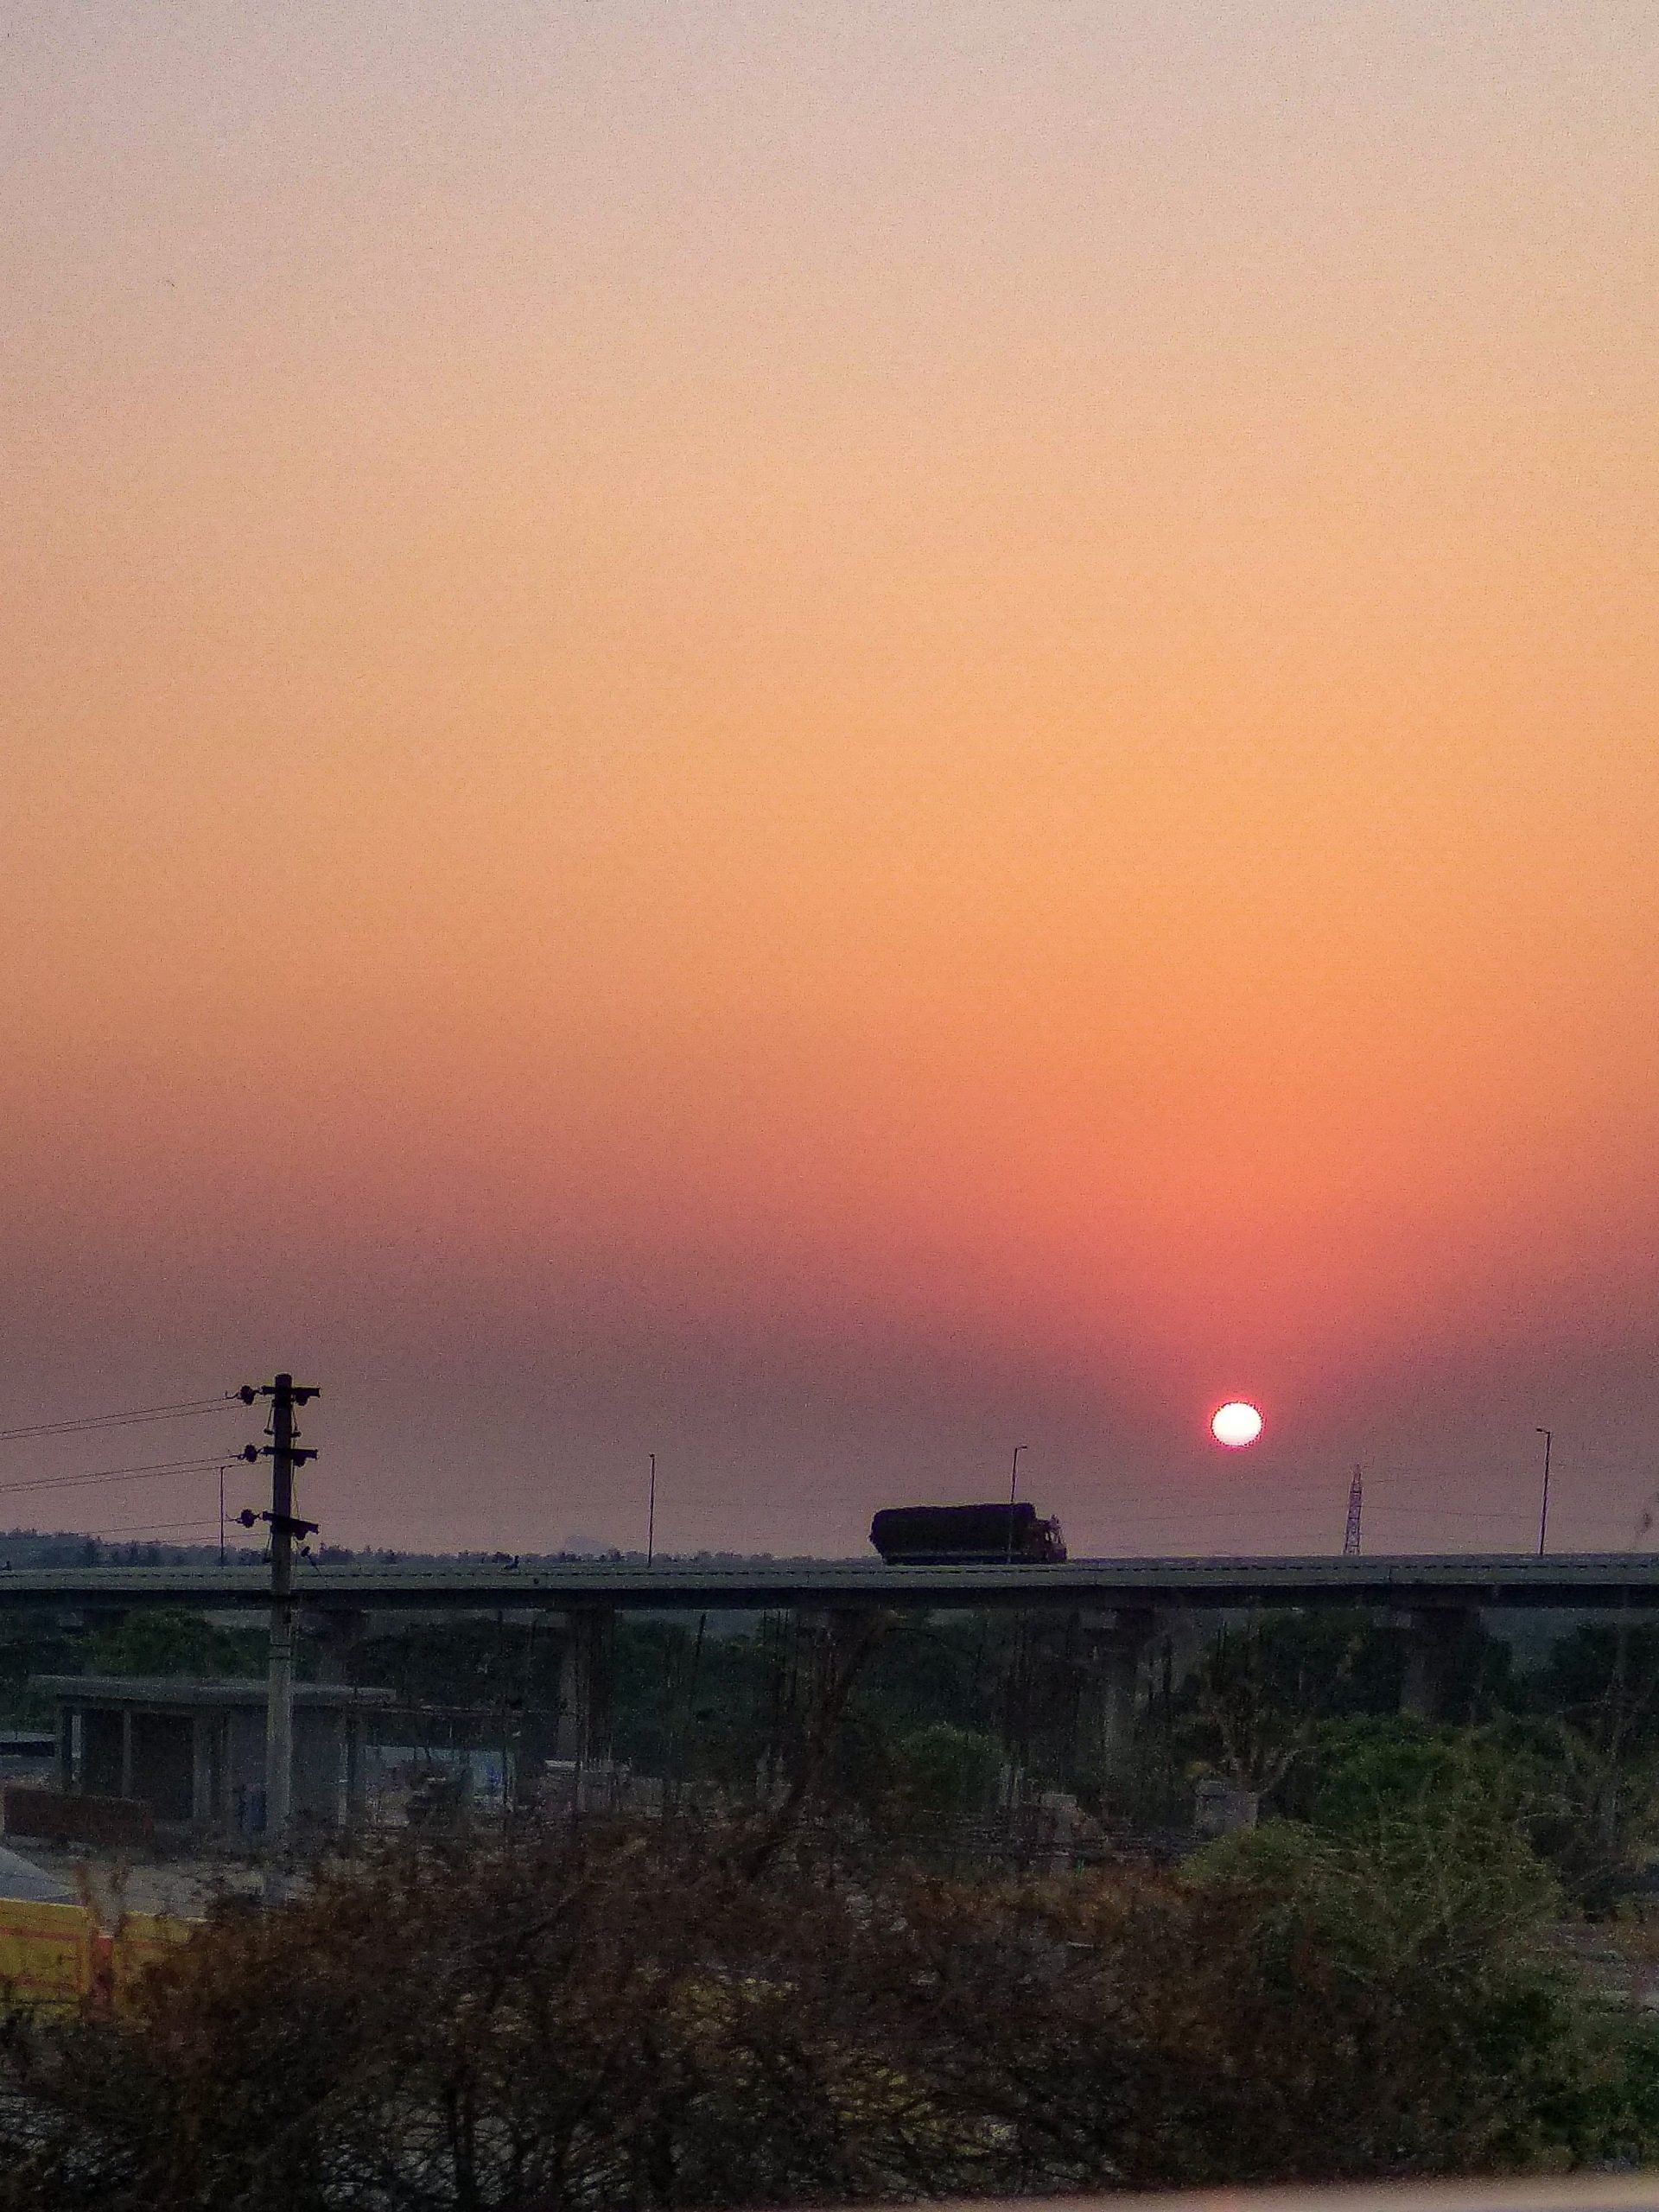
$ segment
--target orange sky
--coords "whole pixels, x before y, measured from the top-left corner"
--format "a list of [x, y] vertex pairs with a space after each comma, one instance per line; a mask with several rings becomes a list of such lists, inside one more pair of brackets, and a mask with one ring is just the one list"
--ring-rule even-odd
[[[1526, 1542], [1537, 1421], [1559, 1430], [1562, 1541], [1616, 1543], [1659, 1477], [1654, 1313], [1659, 1218], [1659, 749], [1655, 747], [1659, 27], [1647, 4], [319, 4], [229, 14], [146, 2], [23, 14], [0, 52], [0, 357], [3, 423], [0, 1390], [10, 1421], [208, 1390], [287, 1363], [324, 1381], [322, 1519], [339, 1541], [528, 1546], [635, 1540], [643, 1453], [662, 1455], [666, 1541], [853, 1550], [884, 1498], [995, 1492], [1012, 1445], [1082, 1549], [1336, 1543], [1349, 1461], [1376, 1468], [1377, 1543]], [[1209, 1407], [1238, 1391], [1268, 1410], [1263, 1445], [1224, 1461], [1202, 1441]], [[143, 1518], [118, 1488], [79, 1516], [90, 1528]]]

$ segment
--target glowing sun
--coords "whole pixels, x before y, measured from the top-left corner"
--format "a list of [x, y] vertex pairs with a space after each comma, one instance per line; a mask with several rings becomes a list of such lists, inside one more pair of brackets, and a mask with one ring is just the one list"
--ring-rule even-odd
[[1217, 1441], [1227, 1446], [1236, 1448], [1249, 1445], [1258, 1438], [1262, 1429], [1262, 1416], [1255, 1407], [1244, 1401], [1224, 1403], [1213, 1414], [1211, 1424], [1211, 1432]]

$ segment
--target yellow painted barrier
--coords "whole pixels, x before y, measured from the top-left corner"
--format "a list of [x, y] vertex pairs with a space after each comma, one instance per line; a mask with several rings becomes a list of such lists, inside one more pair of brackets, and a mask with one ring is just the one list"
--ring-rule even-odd
[[16, 1995], [33, 2004], [73, 2005], [89, 1993], [92, 1980], [92, 1930], [90, 1915], [79, 1904], [33, 1903], [0, 1898], [0, 1980]]
[[188, 1938], [199, 1923], [159, 1915], [132, 1913], [123, 1915], [112, 1936], [103, 1934], [87, 1909], [78, 1904], [43, 1904], [0, 1898], [0, 1985], [30, 2004], [72, 2007], [88, 1999], [99, 2009], [124, 1999], [145, 1969]]

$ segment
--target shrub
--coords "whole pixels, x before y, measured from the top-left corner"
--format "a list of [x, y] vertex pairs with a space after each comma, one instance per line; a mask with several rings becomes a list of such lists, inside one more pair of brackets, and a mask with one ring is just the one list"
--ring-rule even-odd
[[1552, 1891], [1535, 1861], [1405, 1825], [1362, 1841], [1273, 1825], [1210, 1852], [1181, 1879], [1099, 1875], [1038, 1883], [957, 1882], [915, 1872], [858, 1875], [798, 1842], [759, 1855], [741, 1834], [681, 1840], [619, 1832], [411, 1847], [334, 1871], [281, 1912], [227, 1910], [147, 1980], [132, 2012], [115, 2020], [10, 2019], [0, 2035], [0, 2205], [120, 2212], [600, 2212], [1553, 2166], [1659, 2150], [1651, 2052], [1635, 2030], [1588, 2007], [1540, 1945]]

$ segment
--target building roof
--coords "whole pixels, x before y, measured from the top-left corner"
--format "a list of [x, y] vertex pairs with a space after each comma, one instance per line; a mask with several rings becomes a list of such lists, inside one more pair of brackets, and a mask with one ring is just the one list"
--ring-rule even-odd
[[[90, 1705], [179, 1709], [264, 1708], [268, 1688], [264, 1679], [200, 1679], [126, 1675], [32, 1675], [31, 1687], [47, 1693], [60, 1705]], [[391, 1705], [396, 1694], [392, 1689], [310, 1682], [294, 1685], [294, 1702], [297, 1710], [339, 1710]]]

